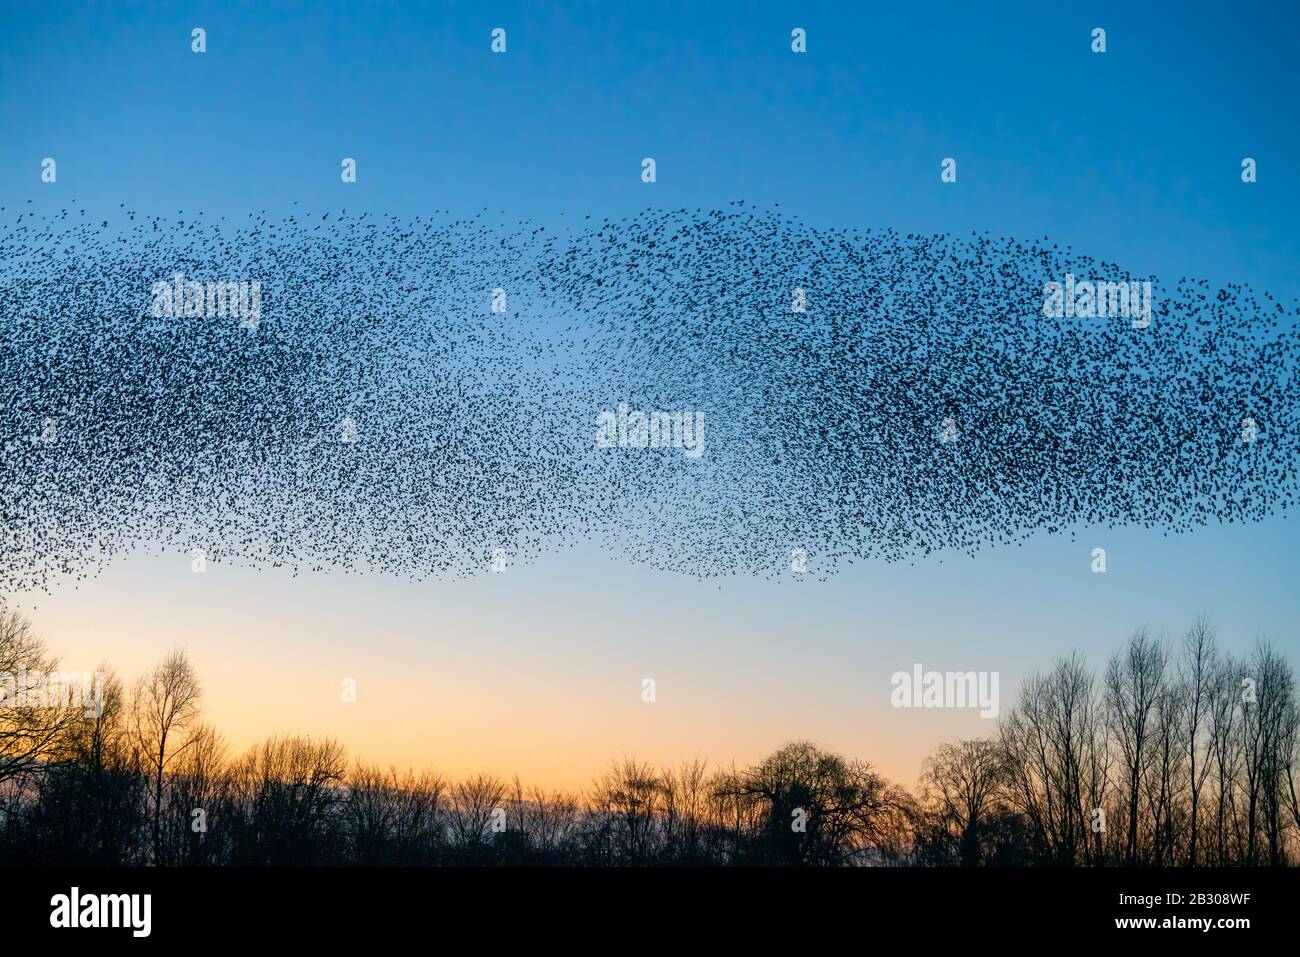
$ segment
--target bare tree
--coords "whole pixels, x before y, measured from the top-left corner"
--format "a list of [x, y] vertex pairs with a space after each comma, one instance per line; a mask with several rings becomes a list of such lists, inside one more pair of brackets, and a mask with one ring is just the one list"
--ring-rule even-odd
[[394, 768], [386, 772], [359, 761], [348, 783], [347, 818], [353, 861], [360, 864], [432, 864], [442, 841], [439, 804], [446, 788], [443, 780], [435, 773], [410, 771], [401, 775]]
[[189, 865], [207, 864], [220, 859], [224, 851], [222, 836], [226, 831], [220, 825], [229, 817], [232, 799], [227, 765], [228, 747], [222, 735], [209, 725], [196, 725], [190, 732], [186, 748], [177, 752], [168, 780], [168, 814], [164, 817], [162, 863]]
[[1179, 817], [1183, 810], [1182, 793], [1185, 788], [1185, 763], [1181, 735], [1186, 707], [1186, 687], [1180, 683], [1167, 683], [1156, 700], [1152, 727], [1150, 772], [1147, 777], [1145, 791], [1149, 813], [1151, 840], [1151, 861], [1156, 866], [1162, 866], [1172, 861], [1176, 848], [1177, 836], [1181, 831]]
[[449, 816], [450, 830], [454, 846], [463, 860], [473, 863], [486, 861], [494, 822], [505, 810], [506, 785], [500, 778], [489, 774], [480, 774], [457, 783], [452, 790], [452, 803]]
[[177, 648], [141, 679], [136, 687], [132, 703], [132, 724], [142, 763], [151, 781], [150, 799], [154, 856], [157, 861], [163, 857], [162, 836], [163, 791], [167, 772], [173, 761], [196, 740], [188, 733], [197, 720], [201, 685], [185, 653]]
[[335, 842], [336, 810], [345, 796], [341, 787], [346, 769], [346, 755], [343, 746], [331, 738], [316, 741], [304, 736], [274, 737], [251, 749], [240, 761], [234, 773], [233, 789], [240, 830], [235, 856], [239, 863], [293, 865], [319, 863], [326, 859], [325, 852]]
[[710, 806], [709, 772], [707, 762], [696, 759], [682, 764], [676, 769], [666, 768], [660, 774], [663, 790], [664, 839], [669, 859], [676, 863], [699, 863], [705, 855], [704, 844]]
[[955, 833], [958, 846], [958, 858], [964, 866], [980, 865], [982, 856], [981, 838], [990, 814], [999, 804], [1002, 785], [1006, 774], [1005, 753], [1000, 743], [992, 739], [971, 739], [941, 745], [924, 761], [921, 778], [923, 801], [936, 807], [942, 827]]
[[1281, 783], [1284, 804], [1291, 814], [1290, 826], [1293, 831], [1300, 831], [1300, 796], [1297, 791], [1296, 780], [1296, 766], [1300, 758], [1300, 705], [1293, 697], [1287, 709], [1284, 719], [1283, 736], [1280, 751], [1284, 758], [1284, 779]]
[[600, 853], [613, 864], [641, 864], [649, 861], [660, 837], [659, 817], [664, 806], [665, 792], [663, 780], [654, 768], [631, 759], [616, 762], [593, 784], [587, 800], [587, 808], [591, 819], [593, 845], [601, 849]]
[[[127, 698], [122, 681], [107, 665], [101, 665], [98, 672], [103, 676], [102, 699], [95, 711], [69, 723], [65, 747], [69, 758], [68, 770], [71, 780], [67, 782], [75, 793], [69, 800], [88, 845], [85, 849], [85, 860], [95, 864], [127, 864], [137, 862], [134, 832], [143, 795], [136, 752], [129, 739], [128, 728]], [[49, 781], [46, 788], [60, 786]]]
[[1189, 789], [1188, 864], [1195, 867], [1198, 862], [1198, 843], [1200, 828], [1200, 798], [1203, 785], [1210, 768], [1209, 755], [1201, 753], [1205, 747], [1203, 731], [1210, 719], [1207, 713], [1212, 706], [1210, 700], [1217, 655], [1214, 630], [1207, 617], [1201, 616], [1184, 637], [1182, 682], [1186, 693], [1185, 722], [1183, 748], [1188, 767]]
[[1109, 773], [1102, 765], [1103, 737], [1093, 678], [1079, 655], [1059, 660], [1050, 674], [1033, 676], [1023, 685], [1019, 702], [1002, 723], [1000, 736], [1004, 755], [1008, 799], [1025, 818], [1036, 838], [1042, 856], [1056, 863], [1071, 864], [1090, 853], [1088, 838], [1102, 804], [1096, 803]]
[[1260, 642], [1250, 662], [1249, 692], [1243, 696], [1243, 735], [1246, 796], [1246, 863], [1254, 865], [1259, 861], [1260, 830], [1262, 825], [1269, 865], [1282, 863], [1283, 845], [1282, 790], [1286, 775], [1287, 717], [1294, 699], [1294, 680], [1290, 667], [1270, 643]]
[[1243, 718], [1243, 696], [1240, 681], [1245, 667], [1230, 658], [1221, 658], [1212, 673], [1208, 689], [1207, 710], [1210, 760], [1213, 765], [1215, 778], [1214, 863], [1221, 866], [1227, 864], [1232, 856], [1229, 839], [1237, 834], [1236, 796], [1243, 755], [1239, 746], [1241, 725]]
[[58, 660], [49, 653], [44, 643], [33, 632], [28, 621], [16, 612], [0, 609], [0, 782], [52, 761], [58, 756], [65, 730], [82, 716], [75, 702], [51, 700], [48, 676], [58, 671]]
[[[1300, 848], [1300, 708], [1291, 667], [1268, 641], [1242, 661], [1216, 651], [1213, 630], [1203, 617], [1186, 632], [1175, 665], [1163, 645], [1139, 631], [1109, 663], [1101, 681], [1076, 653], [1026, 681], [993, 740], [959, 741], [939, 746], [924, 763], [918, 802], [864, 763], [796, 741], [749, 766], [712, 770], [702, 759], [660, 768], [627, 757], [608, 768], [583, 796], [549, 792], [482, 773], [448, 788], [433, 772], [384, 770], [359, 762], [348, 776], [345, 752], [337, 741], [271, 737], [231, 763], [219, 733], [199, 722], [199, 681], [178, 652], [143, 677], [130, 700], [106, 666], [101, 709], [70, 708], [65, 694], [20, 702], [6, 685], [0, 726], [0, 859], [10, 863], [207, 865], [517, 863], [624, 865], [673, 864], [1108, 864], [1290, 864]], [[1, 664], [24, 672], [23, 687], [41, 689], [39, 673], [56, 664], [19, 617], [0, 617]]]
[[539, 787], [532, 787], [527, 798], [523, 826], [532, 847], [544, 863], [561, 863], [571, 851], [578, 832], [578, 816], [580, 805], [578, 797], [561, 792], [546, 793]]
[[1153, 712], [1164, 690], [1168, 653], [1164, 646], [1142, 630], [1132, 636], [1125, 650], [1110, 660], [1106, 677], [1106, 699], [1111, 730], [1117, 741], [1123, 763], [1121, 780], [1127, 827], [1125, 861], [1130, 864], [1137, 863], [1140, 806], [1143, 790], [1144, 776], [1152, 756], [1151, 740], [1155, 718]]

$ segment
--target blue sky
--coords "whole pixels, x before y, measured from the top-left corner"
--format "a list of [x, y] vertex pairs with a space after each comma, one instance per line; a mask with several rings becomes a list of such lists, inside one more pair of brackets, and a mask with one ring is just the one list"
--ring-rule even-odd
[[[127, 206], [147, 213], [228, 215], [302, 207], [410, 215], [489, 208], [549, 223], [564, 215], [622, 216], [650, 207], [719, 207], [739, 198], [819, 224], [1048, 238], [1136, 273], [1247, 283], [1289, 302], [1297, 295], [1295, 52], [1298, 14], [1293, 4], [924, 4], [652, 4], [399, 4], [11, 6], [0, 12], [0, 203], [56, 212], [74, 199], [92, 214]], [[1294, 519], [1166, 537], [1154, 531], [1086, 529], [1012, 548], [897, 565], [856, 564], [828, 582], [691, 581], [577, 549], [486, 579], [452, 584], [220, 568], [192, 577], [185, 555], [134, 555], [79, 589], [22, 597], [53, 647], [78, 666], [109, 657], [129, 673], [183, 643], [209, 678], [209, 709], [238, 742], [278, 729], [332, 733], [384, 761], [490, 767], [564, 785], [609, 756], [748, 758], [803, 735], [866, 758], [910, 784], [924, 750], [946, 735], [988, 733], [974, 713], [898, 713], [888, 708], [889, 673], [912, 666], [1001, 670], [1006, 697], [1022, 675], [1077, 647], [1098, 665], [1138, 625], [1173, 634], [1204, 610], [1218, 621], [1225, 643], [1245, 649], [1261, 634], [1300, 651]], [[365, 675], [356, 708], [337, 706], [338, 675]], [[649, 710], [637, 698], [643, 675], [659, 680], [659, 701]], [[1089, 572], [1091, 548], [1108, 548], [1108, 574]], [[958, 159], [958, 183], [940, 184], [942, 158]], [[339, 161], [357, 158], [358, 183], [340, 183]], [[58, 183], [40, 183], [40, 161], [58, 159]], [[508, 53], [489, 52], [492, 28], [507, 29]], [[808, 53], [790, 52], [791, 28], [807, 29]], [[207, 53], [190, 52], [191, 28], [207, 29]], [[643, 156], [657, 159], [657, 183], [640, 182]], [[1242, 184], [1239, 164], [1255, 157], [1259, 182]], [[1092, 28], [1107, 29], [1107, 53], [1090, 52]]]

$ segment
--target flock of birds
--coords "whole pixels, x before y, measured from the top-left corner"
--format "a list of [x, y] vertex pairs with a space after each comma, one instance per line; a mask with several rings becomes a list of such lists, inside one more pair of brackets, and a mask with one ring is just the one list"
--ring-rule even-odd
[[[200, 216], [145, 217], [123, 208], [110, 222], [74, 209], [50, 216], [10, 208], [0, 218], [0, 590], [49, 589], [56, 580], [89, 576], [116, 555], [142, 549], [301, 570], [332, 567], [438, 579], [491, 572], [571, 543], [595, 541], [631, 559], [694, 576], [808, 574], [822, 578], [852, 559], [910, 560], [933, 552], [966, 552], [1089, 524], [1135, 525], [1175, 532], [1211, 522], [1250, 522], [1289, 508], [1296, 492], [1298, 311], [1240, 286], [1156, 282], [1151, 321], [1044, 315], [1044, 284], [1069, 275], [1119, 282], [1141, 278], [1044, 241], [811, 227], [778, 212], [737, 203], [716, 210], [652, 210], [620, 220], [577, 219], [558, 230], [494, 215], [252, 214], [243, 223]], [[704, 451], [697, 459], [671, 448], [603, 448], [596, 440], [598, 414], [619, 408], [704, 413]], [[154, 315], [153, 289], [178, 274], [198, 282], [260, 281], [261, 321]]]

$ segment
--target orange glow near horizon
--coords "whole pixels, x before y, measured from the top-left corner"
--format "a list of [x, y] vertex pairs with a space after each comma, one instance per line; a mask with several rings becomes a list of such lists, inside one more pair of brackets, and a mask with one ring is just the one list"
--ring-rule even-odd
[[[803, 739], [870, 763], [894, 782], [912, 787], [925, 752], [947, 736], [990, 732], [990, 723], [912, 712], [905, 721], [888, 707], [888, 681], [875, 674], [875, 688], [828, 680], [829, 670], [785, 668], [792, 649], [778, 641], [751, 639], [742, 655], [733, 654], [730, 642], [703, 643], [671, 621], [650, 629], [633, 614], [616, 626], [623, 637], [614, 642], [602, 628], [537, 618], [526, 593], [519, 606], [481, 599], [482, 582], [440, 587], [453, 600], [434, 615], [419, 612], [430, 588], [392, 586], [396, 599], [375, 600], [371, 585], [359, 577], [266, 575], [212, 566], [206, 575], [194, 575], [172, 560], [125, 562], [75, 590], [25, 601], [22, 609], [66, 669], [89, 670], [107, 662], [129, 685], [175, 646], [185, 649], [203, 683], [203, 718], [223, 734], [233, 755], [272, 735], [295, 734], [338, 738], [352, 758], [400, 770], [428, 768], [452, 779], [484, 771], [552, 790], [582, 790], [613, 761], [627, 757], [661, 766], [701, 758], [716, 766], [753, 763], [790, 740]], [[641, 701], [642, 678], [656, 680], [656, 701]], [[356, 681], [356, 703], [343, 701], [346, 679]]]

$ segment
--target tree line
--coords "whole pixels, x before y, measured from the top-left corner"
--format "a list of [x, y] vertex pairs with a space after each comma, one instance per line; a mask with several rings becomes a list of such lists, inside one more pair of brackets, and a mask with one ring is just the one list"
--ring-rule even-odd
[[[1081, 866], [1290, 865], [1300, 853], [1300, 811], [1295, 780], [1300, 719], [1292, 668], [1269, 642], [1240, 659], [1219, 649], [1212, 624], [1202, 618], [1174, 643], [1137, 631], [1097, 674], [1076, 654], [1024, 682], [1017, 701], [990, 736], [941, 744], [926, 758], [918, 786], [911, 792], [886, 780], [869, 765], [802, 742], [789, 743], [752, 766], [712, 766], [700, 759], [664, 768], [627, 758], [613, 763], [580, 793], [548, 791], [486, 773], [452, 781], [433, 771], [397, 771], [350, 759], [337, 740], [277, 735], [237, 755], [201, 714], [201, 684], [185, 654], [176, 651], [130, 686], [106, 669], [101, 708], [32, 706], [9, 695], [0, 711], [0, 864], [185, 865], [744, 865]], [[0, 611], [0, 676], [58, 670], [56, 661], [21, 615]]]

